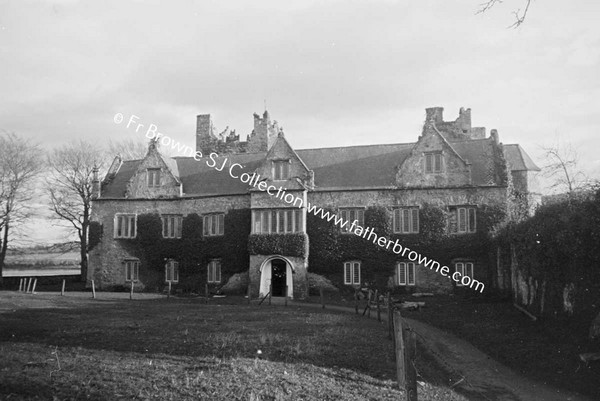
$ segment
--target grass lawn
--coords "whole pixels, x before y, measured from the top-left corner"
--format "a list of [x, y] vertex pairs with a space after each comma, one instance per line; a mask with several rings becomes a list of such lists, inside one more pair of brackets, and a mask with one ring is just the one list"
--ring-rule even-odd
[[457, 297], [447, 297], [437, 296], [433, 298], [419, 298], [428, 305], [419, 311], [404, 312], [405, 316], [427, 323], [447, 331], [469, 342], [498, 361], [529, 378], [590, 396], [594, 399], [600, 399], [600, 362], [587, 367], [579, 361], [579, 353], [600, 351], [600, 344], [591, 344], [587, 338], [590, 322], [564, 321], [554, 321], [534, 322], [517, 310], [508, 302], [486, 302], [482, 300], [468, 300]]
[[[384, 327], [375, 321], [348, 314], [294, 307], [245, 305], [242, 299], [212, 300], [209, 306], [197, 299], [107, 300], [0, 292], [0, 399], [131, 399], [192, 400], [398, 400], [404, 396], [396, 387], [392, 344]], [[419, 387], [419, 400], [465, 400], [441, 385], [445, 378], [422, 352], [417, 365], [426, 380]]]

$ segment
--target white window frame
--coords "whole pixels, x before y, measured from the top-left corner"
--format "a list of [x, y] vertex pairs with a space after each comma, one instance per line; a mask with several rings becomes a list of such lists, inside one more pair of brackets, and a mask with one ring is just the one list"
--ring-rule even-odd
[[451, 214], [450, 219], [453, 217], [455, 221], [456, 228], [457, 229], [453, 230], [449, 219], [448, 224], [448, 231], [452, 234], [456, 234], [475, 233], [477, 230], [477, 207], [473, 206], [454, 206], [449, 209]]
[[420, 209], [417, 207], [412, 206], [408, 207], [404, 207], [396, 208], [393, 211], [393, 232], [400, 234], [418, 234], [420, 227]]
[[[413, 262], [402, 262], [398, 262], [396, 267], [397, 271], [397, 281], [399, 286], [416, 286], [416, 264]], [[412, 281], [411, 278], [411, 272], [412, 274]]]
[[361, 281], [361, 261], [348, 261], [344, 263], [344, 285], [360, 285]]
[[285, 160], [272, 160], [272, 175], [274, 181], [284, 181], [289, 179], [290, 167], [290, 160], [289, 159]]
[[260, 209], [252, 211], [252, 234], [284, 234], [304, 232], [303, 211], [297, 208], [287, 208], [285, 209]]
[[207, 268], [207, 283], [221, 283], [221, 260], [219, 259], [214, 259], [209, 262]]
[[203, 216], [203, 236], [220, 236], [224, 235], [224, 219], [225, 213], [214, 213], [212, 214], [208, 214]]
[[165, 265], [165, 282], [178, 283], [179, 281], [179, 262], [178, 262], [174, 260], [169, 260]]
[[163, 238], [181, 238], [182, 234], [182, 226], [183, 216], [174, 214], [167, 214], [165, 215], [161, 215], [162, 225], [162, 234]]
[[[137, 234], [137, 215], [128, 213], [116, 213], [114, 219], [114, 229], [113, 238], [124, 238], [126, 239], [135, 238]], [[125, 225], [127, 233], [122, 232], [125, 230]], [[118, 231], [121, 226], [121, 232]]]
[[150, 188], [155, 188], [160, 187], [161, 183], [161, 169], [159, 168], [148, 168], [147, 171], [147, 186]]
[[125, 281], [128, 282], [138, 282], [139, 280], [139, 267], [140, 263], [139, 260], [135, 259], [127, 259], [124, 261], [125, 267]]
[[357, 225], [364, 228], [364, 216], [365, 208], [340, 208], [338, 211], [338, 216], [342, 218], [342, 223], [347, 220], [347, 224], [343, 227], [339, 227], [342, 234], [348, 234], [353, 233], [349, 230], [354, 220], [358, 220], [355, 226], [355, 229]]
[[456, 286], [460, 287], [463, 286], [462, 281], [462, 277], [467, 276], [473, 281], [474, 279], [474, 263], [472, 262], [456, 262], [455, 265], [455, 272], [456, 272], [460, 273], [461, 277], [460, 276], [459, 281], [456, 281]]

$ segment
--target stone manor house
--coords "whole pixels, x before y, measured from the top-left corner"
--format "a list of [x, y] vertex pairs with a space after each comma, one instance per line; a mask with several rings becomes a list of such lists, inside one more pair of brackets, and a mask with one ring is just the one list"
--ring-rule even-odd
[[[366, 282], [380, 282], [397, 289], [453, 292], [461, 285], [389, 251], [372, 249], [372, 244], [307, 212], [306, 203], [300, 209], [228, 175], [228, 168], [238, 162], [237, 172], [259, 173], [261, 179], [309, 202], [365, 227], [378, 224], [392, 238], [397, 237], [404, 243], [426, 238], [430, 227], [428, 205], [434, 205], [444, 217], [442, 232], [448, 238], [473, 242], [477, 233], [488, 229], [483, 222], [484, 211], [492, 207], [506, 209], [512, 195], [518, 194], [529, 210], [536, 204], [535, 173], [540, 170], [518, 144], [503, 145], [495, 128], [487, 137], [485, 127], [471, 127], [471, 110], [461, 108], [455, 121], [443, 121], [443, 107], [426, 108], [426, 117], [421, 134], [414, 133], [416, 142], [328, 148], [294, 149], [266, 110], [262, 116], [254, 114], [254, 129], [244, 142], [232, 131], [216, 132], [209, 115], [197, 115], [196, 149], [203, 157], [165, 157], [155, 142], [150, 143], [147, 155], [142, 160], [122, 160], [117, 156], [104, 179], [96, 185], [91, 217], [100, 234], [89, 254], [88, 278], [102, 288], [135, 285], [137, 289], [161, 290], [167, 283], [189, 289], [203, 289], [206, 283], [215, 292], [234, 275], [247, 272], [251, 297], [266, 295], [271, 287], [273, 296], [306, 297], [308, 293], [308, 272], [325, 276], [341, 289], [348, 289]], [[449, 268], [488, 284], [497, 279], [490, 257], [470, 253], [469, 247], [460, 246], [451, 253], [439, 255]], [[157, 225], [154, 242], [143, 239], [147, 225], [142, 216], [153, 215]], [[423, 255], [436, 251], [424, 240], [416, 245]], [[209, 165], [211, 152], [218, 153], [216, 166], [226, 165], [222, 172]]]

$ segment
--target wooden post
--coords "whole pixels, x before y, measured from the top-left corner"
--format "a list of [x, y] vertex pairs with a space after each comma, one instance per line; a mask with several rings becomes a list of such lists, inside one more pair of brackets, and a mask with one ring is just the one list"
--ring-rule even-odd
[[288, 302], [288, 287], [286, 284], [285, 289], [285, 302], [284, 306], [286, 306], [287, 308]]
[[172, 282], [170, 281], [168, 281], [168, 292], [167, 297], [170, 298], [171, 292]]
[[95, 285], [94, 280], [91, 280], [92, 288], [92, 292], [94, 300], [96, 298]]
[[322, 307], [322, 309], [325, 309], [325, 307], [324, 292], [323, 287], [321, 287], [319, 288], [320, 294], [320, 299]]
[[397, 373], [397, 381], [400, 389], [405, 389], [405, 362], [403, 332], [402, 322], [402, 318], [399, 311], [394, 311], [393, 319], [394, 325], [395, 350]]
[[379, 295], [378, 290], [376, 290], [375, 293], [376, 302], [377, 312], [377, 316], [378, 322], [381, 322], [381, 313]]
[[134, 299], [133, 298], [134, 288], [134, 283], [132, 279], [131, 283], [130, 294], [130, 300]]
[[208, 284], [209, 283], [205, 284], [205, 292], [206, 304], [210, 303], [209, 302], [209, 288]]
[[25, 292], [28, 293], [29, 293], [31, 284], [32, 283], [32, 279], [30, 278], [25, 279], [27, 280], [27, 287]]
[[65, 290], [65, 279], [62, 280], [61, 296], [64, 296]]
[[270, 284], [269, 287], [269, 305], [271, 305], [272, 293], [272, 284]]
[[35, 294], [35, 290], [37, 282], [37, 278], [35, 278], [33, 284], [31, 292], [33, 294]]
[[404, 334], [405, 344], [405, 389], [407, 397], [407, 401], [417, 401], [417, 389], [416, 370], [414, 365], [416, 357], [416, 333], [412, 330], [406, 330]]

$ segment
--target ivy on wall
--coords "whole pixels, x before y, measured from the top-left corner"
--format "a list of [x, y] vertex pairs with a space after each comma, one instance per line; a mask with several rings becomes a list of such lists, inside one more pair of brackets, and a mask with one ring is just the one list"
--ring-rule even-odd
[[103, 231], [103, 227], [101, 223], [95, 221], [91, 221], [88, 228], [88, 251], [93, 249], [102, 241]]
[[308, 256], [308, 239], [305, 233], [295, 233], [291, 234], [250, 234], [248, 241], [248, 250], [251, 255], [284, 255], [289, 256], [304, 257]]

